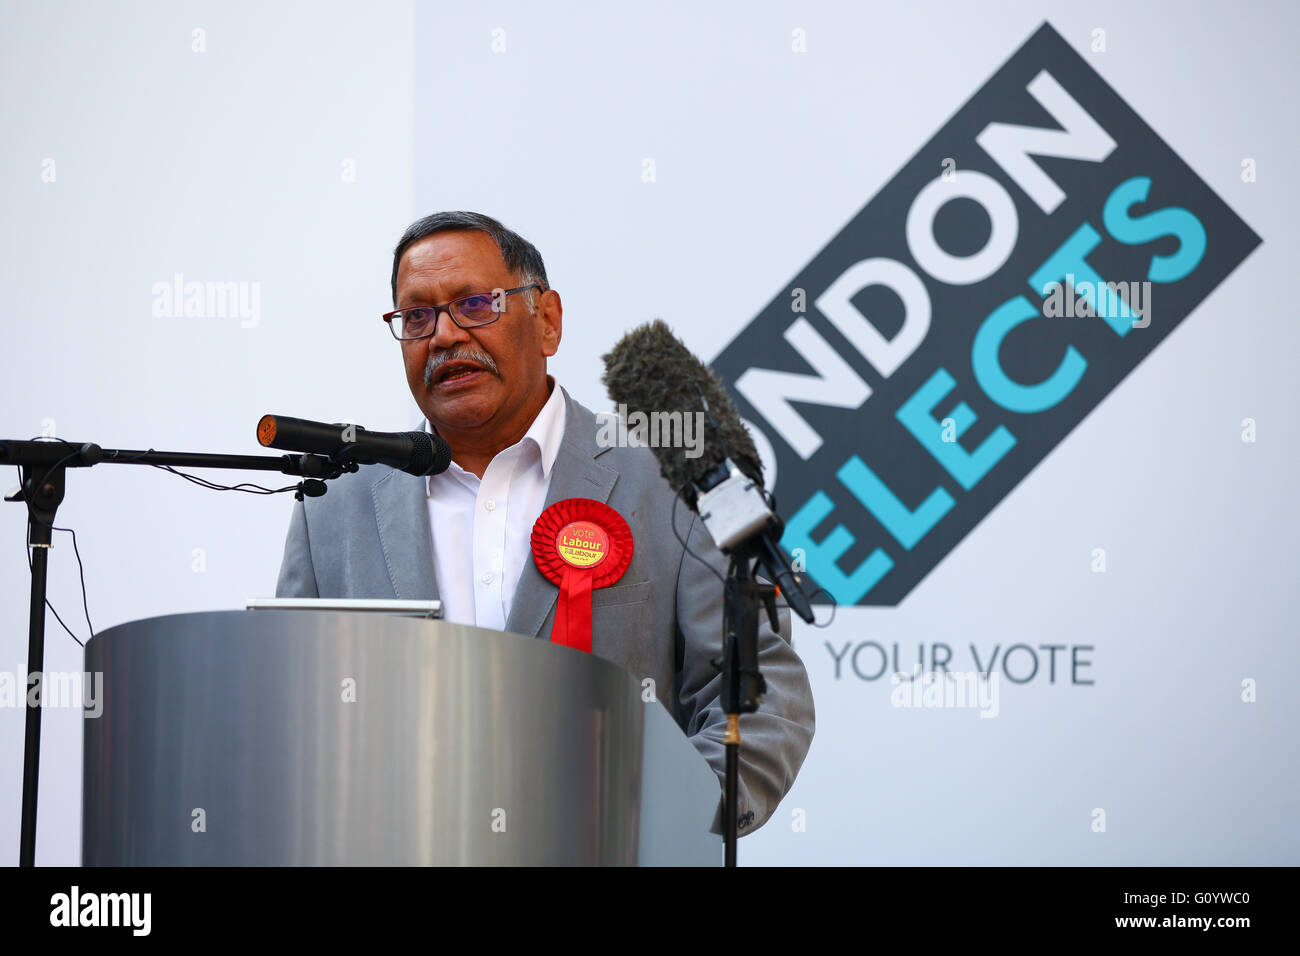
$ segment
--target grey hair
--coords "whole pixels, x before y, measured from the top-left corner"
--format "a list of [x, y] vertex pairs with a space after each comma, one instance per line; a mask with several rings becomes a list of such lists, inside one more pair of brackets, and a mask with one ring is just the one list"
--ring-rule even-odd
[[[391, 284], [394, 308], [397, 301], [396, 293], [398, 270], [402, 256], [410, 245], [435, 233], [443, 231], [479, 231], [488, 234], [495, 242], [509, 271], [518, 278], [520, 284], [539, 283], [543, 290], [550, 289], [542, 257], [534, 245], [496, 220], [483, 214], [466, 211], [445, 211], [432, 214], [416, 221], [406, 229], [394, 251]], [[530, 312], [534, 311], [536, 290], [530, 289], [524, 295]]]

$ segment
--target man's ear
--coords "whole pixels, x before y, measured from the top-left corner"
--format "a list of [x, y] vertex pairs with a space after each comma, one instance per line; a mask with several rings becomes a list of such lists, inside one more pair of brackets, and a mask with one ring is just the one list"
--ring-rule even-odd
[[542, 351], [545, 356], [551, 356], [557, 353], [562, 334], [562, 301], [558, 292], [553, 289], [549, 289], [541, 294], [538, 305], [538, 317], [542, 324]]

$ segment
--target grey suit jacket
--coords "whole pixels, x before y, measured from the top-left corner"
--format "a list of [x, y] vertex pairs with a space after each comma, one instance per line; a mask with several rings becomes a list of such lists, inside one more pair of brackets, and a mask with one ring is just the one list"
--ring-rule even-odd
[[[624, 666], [640, 681], [653, 677], [657, 697], [723, 781], [725, 716], [719, 702], [721, 679], [710, 659], [721, 657], [722, 587], [719, 577], [683, 550], [671, 527], [674, 497], [649, 448], [599, 447], [596, 416], [565, 393], [566, 417], [563, 439], [552, 473], [546, 505], [575, 496], [606, 502], [626, 519], [633, 535], [634, 557], [618, 584], [592, 592], [593, 653]], [[332, 482], [328, 494], [298, 503], [293, 511], [277, 587], [277, 596], [437, 599], [425, 480], [384, 466], [368, 466]], [[781, 609], [779, 635], [760, 615], [760, 665], [768, 690], [757, 712], [741, 716], [740, 806], [743, 835], [752, 832], [771, 816], [801, 767], [814, 732], [814, 706], [805, 667], [790, 644], [790, 611]], [[528, 561], [518, 584], [505, 630], [549, 641], [559, 591]], [[692, 512], [679, 502], [675, 518], [680, 537], [721, 576], [727, 561]]]

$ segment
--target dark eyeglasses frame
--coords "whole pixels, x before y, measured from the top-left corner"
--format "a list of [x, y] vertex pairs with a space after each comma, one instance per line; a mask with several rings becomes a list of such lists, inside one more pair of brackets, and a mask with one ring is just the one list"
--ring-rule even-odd
[[[381, 317], [387, 325], [393, 337], [399, 341], [413, 341], [432, 336], [436, 334], [441, 312], [446, 311], [453, 322], [462, 329], [479, 328], [495, 323], [505, 311], [505, 307], [498, 311], [495, 317], [484, 322], [467, 325], [458, 320], [451, 307], [457, 303], [484, 295], [495, 295], [496, 289], [486, 292], [478, 292], [459, 297], [447, 303], [428, 306], [414, 306], [385, 313]], [[418, 336], [400, 337], [392, 322], [393, 318], [402, 312], [409, 312], [417, 309], [431, 309], [436, 313], [431, 331]], [[540, 282], [502, 291], [502, 295], [506, 297], [513, 294], [535, 288], [545, 292], [545, 290]]]

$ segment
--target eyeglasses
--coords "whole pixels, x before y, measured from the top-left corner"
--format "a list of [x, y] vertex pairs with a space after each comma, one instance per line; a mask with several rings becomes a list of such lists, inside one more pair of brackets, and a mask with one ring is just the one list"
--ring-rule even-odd
[[401, 341], [424, 338], [436, 334], [438, 314], [446, 310], [459, 328], [481, 327], [497, 320], [506, 309], [506, 296], [534, 288], [545, 291], [540, 284], [534, 283], [523, 287], [468, 295], [456, 299], [446, 304], [397, 310], [381, 315], [394, 337]]

